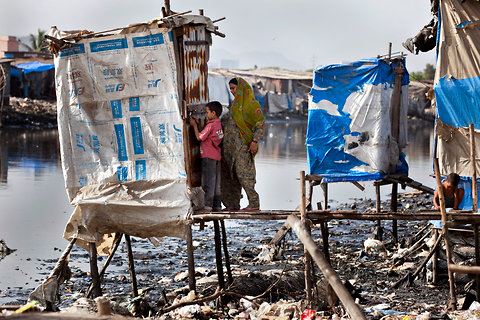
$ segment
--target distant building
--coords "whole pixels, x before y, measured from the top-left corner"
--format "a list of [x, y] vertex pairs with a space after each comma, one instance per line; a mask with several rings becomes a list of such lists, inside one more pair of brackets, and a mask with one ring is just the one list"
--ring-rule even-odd
[[6, 85], [3, 93], [4, 97], [4, 102], [8, 102], [9, 97], [13, 96], [35, 98], [47, 98], [51, 99], [55, 98], [54, 83], [54, 74], [53, 55], [49, 53], [23, 51], [19, 51], [20, 42], [15, 36], [0, 36], [0, 57], [1, 63], [5, 77]]

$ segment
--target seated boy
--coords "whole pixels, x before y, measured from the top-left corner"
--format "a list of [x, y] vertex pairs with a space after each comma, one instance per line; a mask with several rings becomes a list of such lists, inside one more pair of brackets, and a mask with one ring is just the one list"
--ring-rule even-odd
[[[464, 188], [457, 188], [460, 181], [460, 176], [455, 173], [450, 173], [442, 184], [442, 188], [444, 196], [445, 202], [445, 208], [452, 208], [455, 210], [457, 210], [460, 203], [462, 202], [464, 194]], [[436, 210], [440, 210], [440, 206], [438, 190], [435, 190], [434, 196], [434, 200], [433, 200]]]
[[206, 104], [206, 116], [209, 121], [200, 133], [196, 119], [190, 119], [190, 123], [194, 129], [196, 137], [200, 142], [200, 152], [202, 164], [202, 187], [205, 193], [204, 209], [201, 212], [221, 211], [220, 169], [221, 151], [220, 146], [223, 136], [223, 132], [219, 117], [222, 112], [222, 105], [217, 101], [213, 101]]

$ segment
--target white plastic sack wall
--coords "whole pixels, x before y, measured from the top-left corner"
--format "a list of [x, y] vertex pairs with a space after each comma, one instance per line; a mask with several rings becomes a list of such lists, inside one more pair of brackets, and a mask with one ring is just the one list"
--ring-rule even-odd
[[391, 166], [397, 167], [397, 172], [405, 172], [409, 170], [399, 150], [407, 144], [408, 74], [405, 68], [402, 80], [402, 94], [399, 118], [400, 123], [399, 142], [395, 141], [391, 133], [391, 99], [394, 88], [395, 74], [395, 65], [390, 65], [380, 59], [368, 59], [345, 65], [333, 65], [317, 68], [314, 72], [313, 86], [310, 93], [307, 135], [306, 139], [308, 160], [310, 173], [324, 176], [324, 182], [373, 180], [381, 178], [384, 174], [389, 172]]
[[183, 122], [179, 113], [174, 53], [170, 33], [157, 29], [145, 33], [125, 34], [84, 40], [61, 52], [55, 60], [58, 104], [58, 122], [61, 146], [62, 163], [67, 192], [75, 209], [65, 229], [64, 237], [97, 242], [106, 235], [116, 231], [145, 238], [167, 236], [183, 237], [183, 226], [181, 222], [190, 214], [190, 203], [185, 174], [183, 140]]
[[[470, 155], [470, 136], [468, 128], [470, 124], [474, 124], [475, 132], [474, 137], [476, 148], [475, 158], [479, 159], [480, 147], [480, 90], [480, 68], [478, 62], [480, 58], [480, 30], [478, 26], [480, 19], [480, 5], [477, 1], [443, 0], [439, 2], [439, 36], [437, 40], [438, 54], [434, 87], [438, 116], [436, 123], [436, 131], [439, 138], [435, 155], [439, 160], [440, 174], [445, 175], [454, 172], [460, 175], [464, 183], [465, 195], [459, 209], [471, 209], [473, 205], [471, 187], [471, 178], [473, 171]], [[480, 171], [480, 162], [476, 161], [476, 172]]]
[[[450, 125], [454, 131], [460, 128], [467, 128], [473, 123], [476, 130], [480, 129], [480, 76], [480, 68], [478, 62], [480, 58], [480, 30], [478, 26], [480, 19], [480, 4], [473, 1], [461, 2], [461, 0], [445, 0], [440, 2], [440, 10], [438, 48], [438, 55], [434, 89], [438, 113], [438, 118], [440, 122], [437, 126]], [[438, 141], [437, 156], [439, 158], [440, 172], [443, 176], [455, 171], [462, 176], [471, 177], [472, 173], [472, 167], [470, 161], [470, 145], [468, 136], [462, 138], [459, 133], [467, 134], [468, 130], [461, 130], [453, 136], [444, 134]], [[477, 153], [479, 149], [478, 130], [476, 136]], [[480, 169], [480, 163], [477, 162], [477, 173]]]

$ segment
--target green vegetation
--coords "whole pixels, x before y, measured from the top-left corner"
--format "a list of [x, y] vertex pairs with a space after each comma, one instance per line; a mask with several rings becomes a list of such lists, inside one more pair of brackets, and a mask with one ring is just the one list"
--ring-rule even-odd
[[410, 79], [413, 80], [419, 81], [426, 80], [433, 80], [435, 75], [435, 67], [431, 64], [426, 64], [426, 65], [423, 72], [411, 72], [410, 75]]
[[46, 31], [39, 28], [37, 32], [37, 35], [31, 34], [29, 36], [30, 45], [22, 42], [20, 44], [24, 46], [27, 50], [35, 52], [40, 52], [47, 53], [49, 52], [47, 47], [45, 46], [43, 42]]

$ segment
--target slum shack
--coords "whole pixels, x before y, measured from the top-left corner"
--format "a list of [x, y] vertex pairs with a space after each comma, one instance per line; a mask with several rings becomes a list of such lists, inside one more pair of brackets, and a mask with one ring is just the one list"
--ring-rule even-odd
[[[199, 184], [199, 169], [196, 165], [198, 146], [192, 143], [194, 135], [187, 126], [187, 117], [192, 114], [201, 115], [208, 98], [207, 63], [213, 33], [223, 37], [211, 19], [201, 14], [172, 13], [167, 5], [163, 10], [163, 17], [147, 22], [102, 32], [79, 31], [65, 32], [52, 27], [47, 37], [50, 49], [55, 55], [55, 71], [58, 112], [58, 124], [65, 186], [74, 210], [65, 228], [64, 237], [72, 242], [63, 257], [67, 256], [74, 243], [90, 251], [95, 296], [100, 294], [95, 255], [112, 253], [113, 242], [118, 243], [123, 234], [129, 248], [129, 236], [147, 238], [157, 245], [157, 238], [165, 236], [185, 238], [186, 222], [192, 213], [190, 198], [191, 189]], [[34, 291], [30, 297], [47, 305], [55, 303], [57, 287], [61, 281], [57, 274], [51, 273], [55, 281], [48, 280]]]
[[308, 103], [308, 94], [312, 84], [311, 72], [304, 72], [268, 68], [264, 69], [245, 70], [229, 69], [214, 69], [209, 71], [209, 87], [211, 99], [220, 101], [224, 105], [228, 105], [230, 101], [228, 87], [224, 86], [232, 77], [241, 77], [247, 81], [252, 87], [256, 99], [260, 104], [264, 114], [271, 116], [282, 115], [286, 116], [295, 114], [306, 115]]

